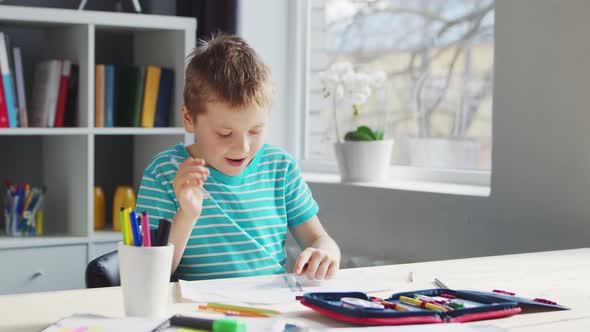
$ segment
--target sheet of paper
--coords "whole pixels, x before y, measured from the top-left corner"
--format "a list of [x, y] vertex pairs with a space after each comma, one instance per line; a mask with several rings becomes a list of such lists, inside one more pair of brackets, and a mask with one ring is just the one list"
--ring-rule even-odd
[[297, 294], [290, 290], [284, 280], [277, 278], [264, 278], [262, 279], [243, 279], [238, 282], [234, 280], [230, 279], [219, 280], [211, 283], [205, 282], [194, 282], [179, 280], [181, 295], [184, 299], [200, 302], [244, 303], [263, 304], [276, 304], [294, 301]]
[[[276, 304], [294, 302], [297, 295], [303, 295], [299, 292], [293, 292], [281, 276], [277, 275], [263, 278], [243, 279], [238, 280], [232, 279], [217, 280], [213, 282], [193, 282], [180, 280], [181, 295], [185, 299], [200, 302], [216, 302], [262, 304]], [[382, 280], [365, 280], [339, 278], [331, 280], [315, 281], [309, 280], [304, 276], [296, 276], [295, 278], [301, 286], [304, 293], [315, 292], [347, 292], [352, 291], [371, 292], [392, 290], [389, 283]]]
[[141, 332], [152, 331], [165, 320], [153, 320], [133, 317], [125, 318], [112, 318], [88, 314], [74, 314], [74, 315], [64, 318], [43, 330], [42, 332], [74, 332], [78, 331], [93, 332], [118, 332], [122, 331], [131, 332]]

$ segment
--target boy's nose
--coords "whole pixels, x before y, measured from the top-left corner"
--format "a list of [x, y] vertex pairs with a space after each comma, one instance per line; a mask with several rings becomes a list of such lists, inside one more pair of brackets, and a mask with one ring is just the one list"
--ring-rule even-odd
[[235, 145], [236, 151], [237, 149], [240, 154], [245, 154], [249, 152], [249, 143], [247, 138], [245, 137], [241, 137], [243, 138], [238, 138], [238, 139]]

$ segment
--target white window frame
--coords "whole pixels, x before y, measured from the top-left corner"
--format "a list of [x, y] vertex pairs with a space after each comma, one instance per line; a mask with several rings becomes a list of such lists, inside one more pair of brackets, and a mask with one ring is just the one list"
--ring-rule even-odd
[[[291, 66], [290, 74], [293, 79], [290, 82], [290, 103], [292, 110], [290, 119], [292, 125], [286, 126], [292, 130], [288, 133], [291, 141], [290, 143], [303, 173], [322, 173], [332, 175], [338, 174], [338, 169], [335, 161], [323, 160], [308, 160], [307, 155], [309, 140], [309, 84], [310, 60], [311, 0], [289, 0], [289, 7], [290, 17], [289, 22], [290, 48], [289, 53], [291, 57], [288, 62]], [[399, 181], [416, 181], [430, 183], [441, 183], [476, 186], [489, 188], [491, 184], [491, 171], [473, 170], [442, 169], [396, 165], [391, 165], [389, 178], [393, 188], [397, 187], [395, 183]]]

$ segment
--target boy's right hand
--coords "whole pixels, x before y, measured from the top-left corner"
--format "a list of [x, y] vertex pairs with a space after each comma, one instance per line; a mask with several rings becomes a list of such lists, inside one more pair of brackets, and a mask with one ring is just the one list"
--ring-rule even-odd
[[200, 215], [202, 210], [202, 205], [205, 194], [203, 187], [204, 184], [210, 174], [209, 170], [205, 166], [205, 160], [190, 157], [180, 164], [173, 182], [173, 188], [180, 208], [178, 212], [191, 219], [194, 223]]

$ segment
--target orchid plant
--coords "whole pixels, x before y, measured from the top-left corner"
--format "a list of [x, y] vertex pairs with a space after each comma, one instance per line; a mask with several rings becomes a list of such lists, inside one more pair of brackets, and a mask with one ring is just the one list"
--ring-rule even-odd
[[375, 89], [382, 86], [386, 77], [384, 71], [379, 71], [369, 74], [355, 71], [353, 65], [349, 62], [339, 62], [331, 65], [328, 70], [320, 73], [319, 76], [322, 87], [323, 98], [332, 98], [332, 114], [336, 136], [339, 143], [343, 141], [363, 141], [382, 140], [384, 135], [382, 130], [373, 130], [367, 126], [359, 126], [356, 130], [347, 132], [344, 136], [341, 136], [338, 123], [337, 112], [338, 104], [342, 102], [346, 102], [352, 106], [352, 113], [355, 117], [360, 115], [360, 106], [366, 102]]

